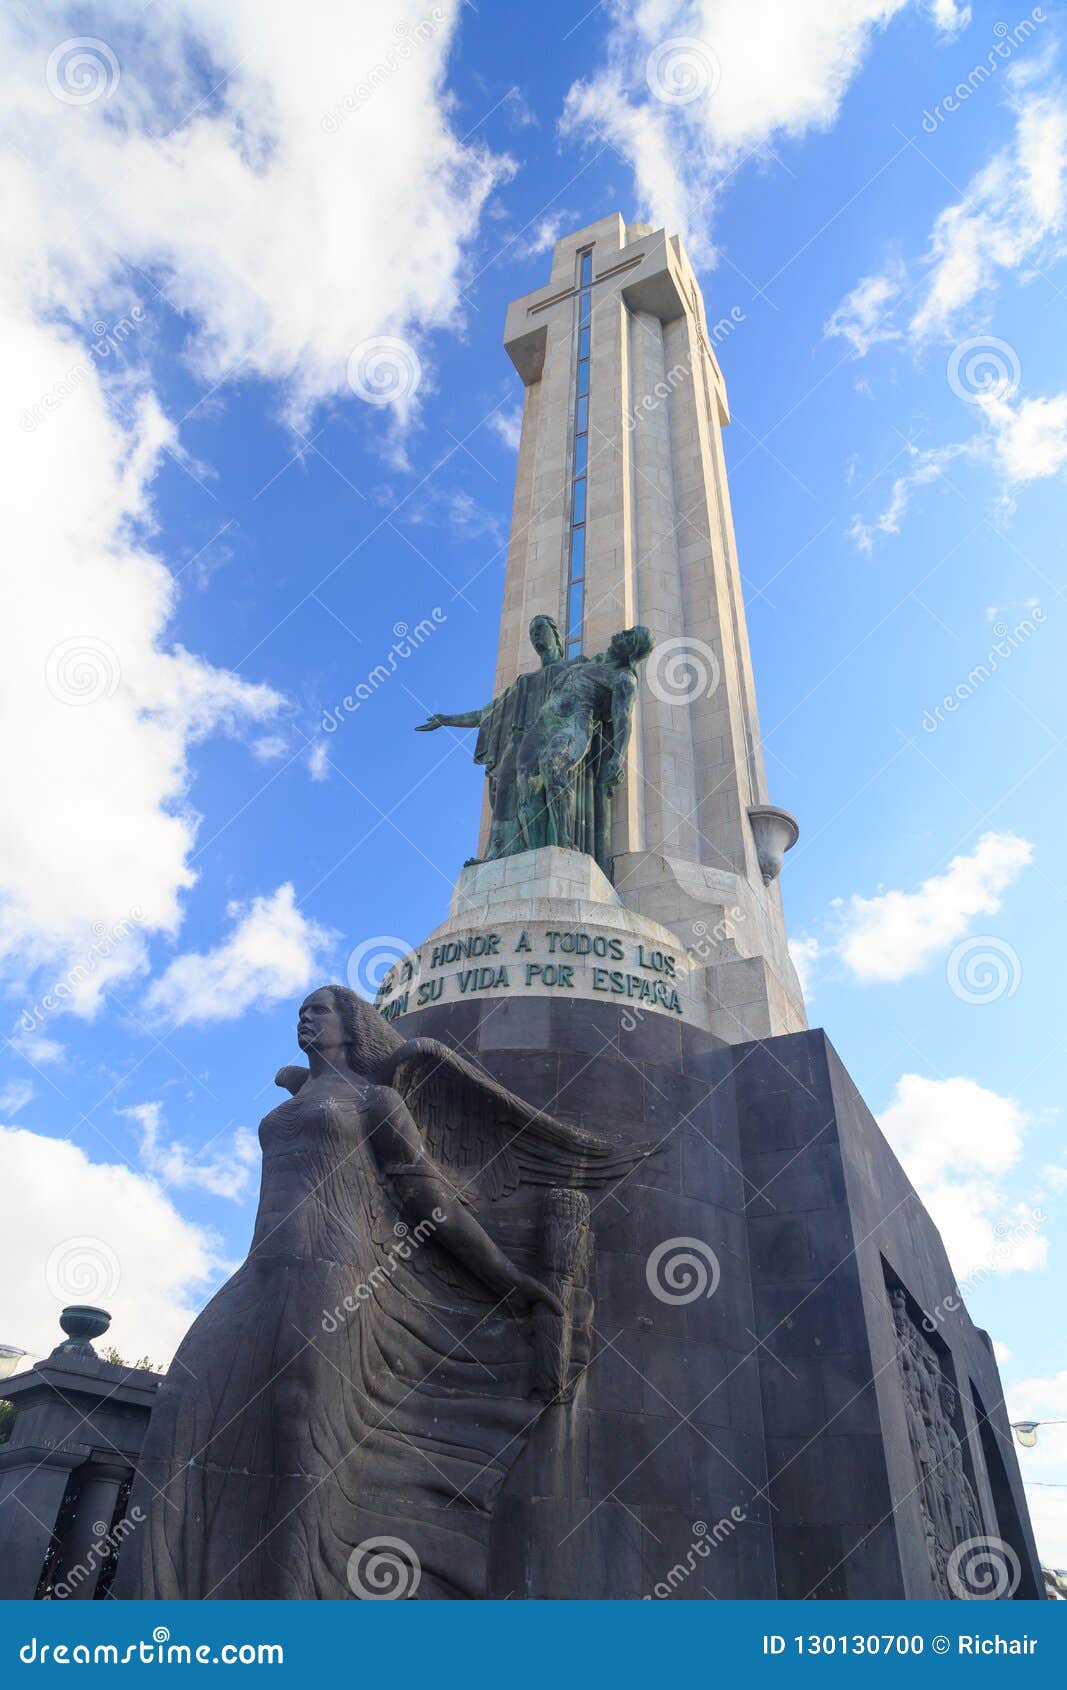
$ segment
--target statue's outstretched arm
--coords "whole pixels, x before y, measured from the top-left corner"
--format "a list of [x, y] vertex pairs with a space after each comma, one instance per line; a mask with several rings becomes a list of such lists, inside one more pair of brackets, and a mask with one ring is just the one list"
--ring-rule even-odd
[[436, 713], [429, 716], [425, 722], [417, 725], [415, 731], [432, 731], [440, 727], [476, 727], [480, 725], [485, 712], [483, 709], [454, 714]]
[[456, 1189], [426, 1151], [419, 1129], [399, 1093], [390, 1087], [378, 1087], [370, 1102], [370, 1135], [379, 1166], [392, 1183], [405, 1219], [423, 1240], [430, 1237], [501, 1298], [513, 1293], [523, 1305], [546, 1304], [562, 1314], [558, 1298], [537, 1280], [520, 1270], [497, 1246], [459, 1196]]

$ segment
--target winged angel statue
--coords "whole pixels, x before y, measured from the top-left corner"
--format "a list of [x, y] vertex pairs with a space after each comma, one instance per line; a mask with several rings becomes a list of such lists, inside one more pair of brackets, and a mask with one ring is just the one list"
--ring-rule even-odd
[[281, 1069], [276, 1081], [292, 1094], [259, 1125], [263, 1159], [260, 1202], [249, 1257], [195, 1320], [159, 1389], [132, 1500], [145, 1519], [121, 1560], [115, 1594], [148, 1598], [344, 1598], [379, 1594], [398, 1578], [421, 1598], [483, 1596], [494, 1501], [535, 1420], [552, 1403], [565, 1403], [588, 1356], [589, 1189], [619, 1177], [646, 1154], [548, 1117], [496, 1082], [481, 1068], [432, 1038], [404, 1039], [368, 1004], [345, 987], [314, 991], [300, 1007], [297, 1039], [309, 1066]]

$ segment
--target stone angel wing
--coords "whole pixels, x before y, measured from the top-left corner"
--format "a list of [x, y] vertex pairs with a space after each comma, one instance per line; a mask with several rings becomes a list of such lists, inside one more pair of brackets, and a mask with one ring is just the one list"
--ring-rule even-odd
[[415, 1121], [433, 1159], [455, 1177], [459, 1186], [472, 1185], [491, 1202], [514, 1191], [522, 1183], [590, 1188], [619, 1177], [652, 1152], [652, 1144], [617, 1147], [602, 1135], [564, 1123], [531, 1105], [496, 1081], [479, 1065], [431, 1037], [410, 1038], [385, 1061], [379, 1081], [396, 1089]]

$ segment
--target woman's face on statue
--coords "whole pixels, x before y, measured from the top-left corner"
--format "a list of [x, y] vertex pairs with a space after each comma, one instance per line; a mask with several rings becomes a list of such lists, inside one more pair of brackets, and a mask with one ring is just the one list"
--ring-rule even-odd
[[298, 1013], [297, 1042], [302, 1051], [336, 1049], [344, 1044], [344, 1027], [331, 994], [325, 990], [311, 994], [302, 1004]]

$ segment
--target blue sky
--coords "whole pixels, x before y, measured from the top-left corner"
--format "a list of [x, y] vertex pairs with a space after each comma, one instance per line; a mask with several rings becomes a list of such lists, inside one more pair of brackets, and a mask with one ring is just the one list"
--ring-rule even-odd
[[[1065, 1259], [1062, 639], [1067, 442], [1067, 106], [1062, 9], [882, 1], [753, 6], [539, 7], [534, 26], [513, 7], [305, 6], [155, 2], [134, 20], [129, 6], [14, 8], [4, 26], [5, 166], [16, 209], [2, 311], [9, 384], [8, 552], [15, 565], [5, 773], [17, 824], [0, 860], [0, 935], [8, 1006], [0, 1104], [18, 1273], [6, 1272], [0, 1339], [44, 1351], [79, 1268], [113, 1310], [119, 1347], [163, 1356], [247, 1243], [255, 1206], [255, 1128], [293, 1047], [293, 1011], [304, 987], [422, 938], [442, 917], [456, 872], [474, 847], [482, 782], [464, 735], [414, 736], [426, 712], [480, 705], [491, 688], [521, 389], [500, 345], [506, 302], [546, 280], [552, 239], [616, 209], [683, 233], [713, 322], [734, 316], [718, 347], [735, 417], [725, 440], [772, 791], [803, 825], [783, 881], [790, 930], [802, 949], [813, 1024], [824, 1025], [944, 1228], [976, 1318], [1005, 1347], [1009, 1402], [1020, 1416], [1067, 1418], [1061, 1279]], [[1066, 1564], [1067, 1441], [1052, 1428], [1025, 1460], [1045, 1555]], [[370, 403], [352, 389], [350, 354], [382, 335], [402, 343], [396, 404]], [[425, 637], [331, 732], [323, 721], [420, 624]], [[677, 41], [694, 98], [664, 99], [649, 58]]]

